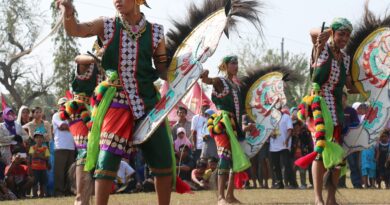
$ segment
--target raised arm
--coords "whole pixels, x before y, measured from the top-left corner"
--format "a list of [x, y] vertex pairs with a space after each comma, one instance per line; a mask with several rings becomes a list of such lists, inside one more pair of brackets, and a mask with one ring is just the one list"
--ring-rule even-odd
[[99, 18], [89, 22], [79, 23], [77, 21], [74, 15], [75, 11], [75, 9], [70, 0], [58, 0], [56, 1], [57, 7], [58, 7], [63, 11], [64, 15], [64, 17], [63, 22], [66, 33], [70, 36], [79, 37], [89, 37], [97, 35], [102, 39], [103, 39], [104, 35], [104, 23], [102, 18]]
[[321, 29], [319, 28], [315, 28], [310, 30], [310, 34], [312, 42], [315, 48], [317, 53], [319, 53], [323, 49], [325, 45], [332, 33], [332, 30], [330, 29], [325, 29], [321, 34]]

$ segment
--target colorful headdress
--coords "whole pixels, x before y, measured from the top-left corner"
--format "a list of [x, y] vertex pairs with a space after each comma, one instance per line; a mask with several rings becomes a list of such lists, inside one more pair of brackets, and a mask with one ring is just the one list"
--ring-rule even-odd
[[338, 17], [334, 19], [333, 20], [330, 26], [331, 27], [333, 31], [342, 30], [349, 30], [347, 31], [352, 32], [353, 28], [351, 23], [348, 19], [340, 17]]
[[227, 69], [227, 64], [231, 62], [236, 62], [238, 61], [238, 57], [235, 55], [227, 55], [229, 56], [225, 56], [222, 60], [221, 64], [218, 66], [219, 70], [225, 72]]

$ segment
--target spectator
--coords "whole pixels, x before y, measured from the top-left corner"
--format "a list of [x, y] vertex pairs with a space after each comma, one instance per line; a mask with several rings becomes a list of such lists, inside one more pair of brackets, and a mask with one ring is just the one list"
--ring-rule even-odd
[[115, 192], [119, 192], [117, 193], [124, 192], [129, 192], [128, 187], [130, 180], [131, 176], [135, 173], [135, 171], [129, 164], [127, 159], [123, 159], [122, 157], [122, 160], [121, 160], [117, 174], [116, 180], [114, 180], [115, 190]]
[[[43, 111], [41, 107], [35, 107], [32, 113], [33, 117], [32, 121], [28, 122], [27, 124], [23, 125], [23, 128], [28, 130], [29, 140], [30, 141], [28, 145], [31, 146], [34, 144], [33, 136], [36, 131], [43, 133], [45, 138], [44, 143], [46, 146], [52, 138], [52, 129], [50, 123], [47, 121], [43, 120], [43, 115], [44, 115]], [[27, 150], [29, 150], [29, 147], [27, 147]]]
[[179, 127], [183, 127], [188, 135], [189, 134], [191, 133], [191, 121], [190, 123], [187, 119], [187, 109], [181, 106], [179, 106], [177, 110], [177, 115], [179, 119], [173, 126], [172, 129], [172, 134], [173, 140], [174, 142], [177, 138], [177, 130]]
[[16, 122], [15, 123], [16, 117], [16, 116], [14, 112], [11, 108], [5, 108], [3, 112], [4, 114], [3, 113], [4, 122], [0, 124], [0, 160], [4, 162], [8, 166], [11, 162], [12, 154], [12, 150], [16, 149], [20, 152], [26, 152], [23, 145], [23, 141], [26, 141], [28, 137], [26, 132], [23, 130], [21, 125]]
[[[47, 177], [48, 161], [50, 155], [48, 147], [43, 145], [44, 137], [42, 133], [38, 132], [36, 132], [33, 137], [34, 137], [35, 145], [30, 147], [29, 153], [30, 155], [30, 160], [31, 168], [33, 172], [34, 180], [34, 186], [38, 186], [39, 184], [39, 197], [44, 197], [46, 194]], [[37, 191], [37, 189], [33, 189], [33, 197], [37, 197], [38, 196]]]
[[389, 183], [390, 177], [389, 168], [386, 163], [389, 159], [390, 151], [390, 142], [389, 144], [390, 131], [388, 130], [383, 130], [381, 134], [379, 140], [376, 145], [376, 151], [377, 171], [377, 181], [378, 187], [380, 190], [382, 181], [386, 182], [385, 183], [386, 188], [390, 188]]
[[196, 168], [192, 170], [191, 174], [191, 178], [192, 182], [191, 185], [193, 185], [193, 190], [207, 190], [209, 187], [209, 182], [204, 178], [205, 172], [207, 168], [207, 162], [206, 162], [203, 160], [198, 160], [196, 164]]
[[[351, 173], [350, 177], [352, 184], [354, 188], [362, 188], [362, 181], [360, 163], [360, 151], [359, 151], [351, 153], [347, 157], [347, 162], [349, 166]], [[344, 110], [344, 119], [343, 130], [342, 134], [345, 135], [351, 127], [356, 127], [359, 125], [361, 121], [359, 120], [358, 113], [355, 109], [347, 105], [347, 94], [344, 92], [342, 96], [342, 103]], [[345, 175], [339, 179], [339, 184], [342, 187], [346, 187], [345, 182]], [[361, 114], [363, 114], [362, 111]], [[362, 106], [357, 106], [360, 107]]]
[[[70, 167], [75, 160], [75, 147], [73, 138], [69, 130], [69, 126], [67, 121], [61, 120], [59, 116], [59, 111], [53, 115], [52, 121], [54, 132], [54, 143], [55, 147], [54, 154], [54, 176], [55, 180], [54, 183], [55, 195], [58, 196], [69, 195], [71, 192], [70, 188], [70, 184], [67, 177], [68, 175], [68, 171]], [[57, 105], [61, 108], [67, 102], [66, 98], [60, 98]]]
[[142, 184], [143, 190], [145, 192], [153, 192], [155, 191], [155, 187], [154, 178], [151, 173], [151, 171], [148, 165], [146, 164], [145, 163], [144, 176], [144, 180]]
[[195, 167], [195, 163], [190, 153], [190, 149], [189, 147], [185, 145], [181, 145], [179, 149], [179, 152], [176, 154], [177, 160], [176, 159], [177, 165], [177, 170], [178, 174], [177, 174], [182, 180], [187, 182], [191, 182], [191, 172], [194, 167]]
[[280, 189], [284, 188], [282, 172], [281, 164], [284, 166], [285, 172], [284, 176], [291, 186], [295, 185], [292, 179], [292, 167], [290, 163], [290, 159], [291, 139], [291, 132], [293, 127], [291, 118], [288, 114], [282, 113], [281, 121], [280, 119], [278, 130], [271, 135], [270, 144], [270, 152], [272, 165], [272, 169], [275, 174], [276, 180], [274, 188]]
[[355, 109], [358, 115], [359, 121], [361, 123], [363, 122], [366, 112], [367, 114], [368, 109], [367, 105], [364, 103], [358, 102], [356, 102], [352, 104], [352, 108]]
[[[253, 188], [257, 188], [258, 174], [258, 169], [259, 163], [258, 158], [259, 158], [257, 154], [256, 155], [250, 158], [251, 166], [251, 167], [246, 170], [246, 171], [252, 180]], [[245, 115], [243, 116], [242, 129], [245, 133], [245, 135], [249, 135], [252, 131], [252, 130], [256, 129], [255, 123], [250, 119], [248, 115]], [[247, 189], [251, 189], [249, 180], [245, 182], [245, 188]]]
[[175, 152], [179, 152], [179, 147], [182, 145], [186, 145], [190, 148], [192, 148], [192, 144], [191, 143], [187, 137], [186, 135], [186, 131], [185, 128], [181, 127], [180, 126], [177, 130], [177, 138], [174, 142], [174, 144]]
[[368, 188], [370, 187], [374, 188], [375, 186], [376, 170], [375, 151], [375, 146], [371, 146], [370, 148], [366, 149], [361, 152], [361, 171], [362, 179], [364, 186], [364, 188]]
[[0, 201], [7, 200], [16, 200], [17, 198], [13, 192], [12, 194], [12, 191], [8, 189], [6, 183], [2, 180], [0, 180]]
[[5, 172], [6, 178], [5, 180], [8, 188], [14, 193], [15, 193], [18, 198], [25, 198], [26, 192], [27, 190], [31, 189], [31, 188], [33, 184], [33, 179], [29, 174], [29, 170], [28, 166], [23, 164], [27, 157], [26, 153], [22, 153], [18, 152], [18, 153], [13, 154], [11, 164], [6, 167]]
[[[218, 157], [218, 156], [216, 144], [214, 138], [211, 137], [208, 130], [207, 126], [207, 122], [204, 126], [202, 133], [203, 137], [203, 145], [201, 154], [200, 158], [203, 159], [207, 159], [211, 157], [219, 158]], [[215, 111], [211, 109], [207, 109], [204, 114], [206, 119], [208, 120], [209, 117], [215, 113]]]
[[[304, 123], [303, 122], [298, 120], [297, 117], [297, 112], [296, 108], [292, 108], [291, 110], [293, 126], [292, 134], [293, 138], [292, 146], [291, 150], [293, 155], [294, 161], [298, 159], [303, 156], [307, 155], [313, 151], [313, 143], [312, 138]], [[301, 189], [305, 189], [308, 187], [306, 181], [306, 172], [309, 172], [309, 180], [312, 185], [311, 166], [311, 165], [306, 169], [304, 169], [297, 166], [294, 166], [294, 177], [297, 170], [298, 172], [299, 170], [300, 178], [300, 187]]]
[[28, 107], [24, 105], [22, 105], [19, 110], [17, 118], [17, 122], [21, 125], [23, 126], [24, 125], [28, 123], [29, 121], [30, 123], [30, 111]]
[[191, 123], [191, 135], [190, 139], [192, 140], [193, 144], [193, 154], [194, 160], [198, 160], [200, 157], [203, 145], [203, 134], [204, 128], [207, 124], [207, 119], [205, 116], [205, 111], [210, 107], [208, 103], [207, 102], [203, 102], [201, 110], [201, 114], [196, 114], [198, 115], [193, 116]]

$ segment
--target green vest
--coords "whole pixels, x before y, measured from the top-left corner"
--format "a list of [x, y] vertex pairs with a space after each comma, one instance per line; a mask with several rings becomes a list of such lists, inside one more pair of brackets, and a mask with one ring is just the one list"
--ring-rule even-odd
[[227, 79], [220, 77], [222, 78], [220, 78], [224, 86], [223, 90], [220, 94], [214, 89], [213, 88], [212, 96], [212, 100], [213, 102], [216, 106], [218, 110], [224, 110], [234, 114], [234, 117], [237, 129], [237, 134], [239, 139], [241, 139], [245, 137], [244, 133], [242, 131], [242, 116], [244, 113], [244, 106], [243, 97], [240, 90], [235, 88]]
[[110, 70], [117, 71], [127, 98], [135, 119], [141, 118], [147, 111], [152, 109], [158, 101], [158, 92], [153, 84], [158, 78], [158, 74], [157, 70], [153, 68], [152, 61], [153, 54], [158, 44], [163, 38], [163, 29], [161, 25], [148, 23], [143, 17], [140, 23], [145, 23], [145, 30], [137, 40], [132, 39], [127, 33], [124, 28], [118, 16], [114, 19], [105, 19], [105, 34], [104, 45], [106, 49], [102, 59], [102, 67], [106, 70]]
[[341, 62], [339, 62], [335, 59], [330, 47], [329, 44], [326, 44], [317, 61], [315, 66], [314, 64], [313, 82], [318, 83], [321, 88], [321, 92], [330, 111], [331, 112], [333, 121], [335, 125], [341, 125], [344, 120], [344, 115], [342, 101], [342, 95], [350, 62], [350, 57], [343, 52], [343, 58]]
[[84, 74], [80, 75], [77, 74], [77, 69], [76, 71], [72, 76], [71, 88], [72, 94], [79, 94], [83, 93], [88, 97], [92, 96], [95, 88], [98, 82], [99, 73], [96, 64], [90, 64], [88, 69], [87, 70]]

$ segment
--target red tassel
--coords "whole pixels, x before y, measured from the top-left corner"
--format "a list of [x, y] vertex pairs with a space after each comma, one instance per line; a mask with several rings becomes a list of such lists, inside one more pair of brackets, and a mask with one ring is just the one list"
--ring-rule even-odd
[[295, 161], [295, 165], [299, 166], [300, 168], [305, 169], [313, 162], [316, 157], [318, 153], [317, 152], [313, 152], [300, 158]]
[[245, 183], [245, 182], [249, 180], [248, 174], [244, 171], [243, 172], [239, 172], [234, 174], [234, 181], [235, 187], [236, 189], [240, 189], [244, 187]]
[[177, 175], [176, 180], [176, 192], [180, 194], [189, 193], [194, 193], [191, 190], [190, 186], [179, 177]]

